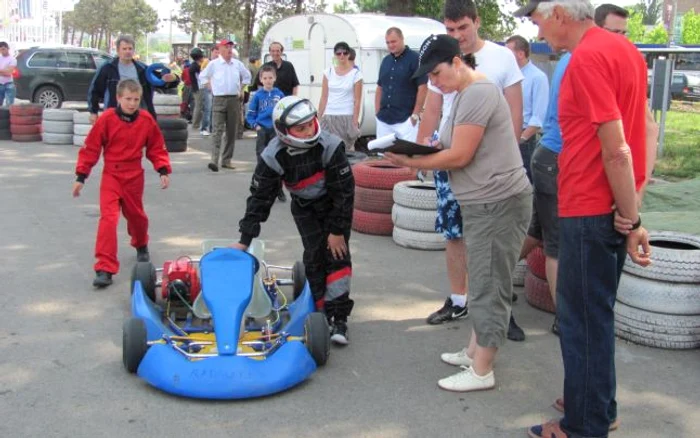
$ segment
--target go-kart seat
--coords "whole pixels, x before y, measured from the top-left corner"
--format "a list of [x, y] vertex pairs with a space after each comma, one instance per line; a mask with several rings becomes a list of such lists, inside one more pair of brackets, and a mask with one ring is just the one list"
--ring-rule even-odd
[[[265, 291], [262, 281], [265, 273], [258, 269], [253, 282], [253, 293], [250, 303], [246, 309], [244, 315], [256, 318], [262, 318], [268, 316], [272, 310], [272, 302], [269, 296]], [[205, 302], [202, 298], [203, 294], [199, 294], [193, 304], [193, 311], [196, 317], [202, 319], [207, 319], [211, 318], [211, 314], [207, 308]], [[203, 255], [214, 249], [219, 248], [227, 247], [231, 244], [230, 240], [211, 239], [203, 241], [202, 246]], [[247, 252], [253, 255], [258, 260], [264, 260], [264, 254], [265, 250], [264, 241], [258, 239], [254, 239], [249, 247]]]
[[200, 261], [200, 269], [202, 281], [202, 295], [207, 308], [211, 310], [215, 326], [217, 347], [220, 355], [230, 355], [236, 353], [245, 310], [252, 299], [252, 287], [255, 275], [259, 268], [259, 261], [251, 254], [232, 248], [220, 248], [205, 254]]

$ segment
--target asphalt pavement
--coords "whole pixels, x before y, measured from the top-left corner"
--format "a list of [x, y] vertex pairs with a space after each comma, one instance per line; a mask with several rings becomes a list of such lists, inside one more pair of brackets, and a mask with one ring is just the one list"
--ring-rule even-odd
[[[518, 287], [520, 298], [513, 311], [528, 337], [524, 343], [508, 342], [500, 351], [495, 367], [496, 389], [477, 393], [450, 393], [437, 388], [438, 379], [459, 371], [439, 361], [439, 353], [460, 350], [467, 342], [471, 319], [439, 326], [426, 326], [425, 317], [442, 305], [448, 289], [443, 252], [427, 252], [396, 247], [391, 238], [352, 233], [353, 274], [352, 291], [356, 304], [350, 323], [351, 345], [333, 349], [328, 363], [303, 384], [282, 394], [254, 400], [214, 402], [181, 398], [163, 393], [123, 370], [121, 352], [122, 322], [129, 314], [129, 272], [136, 259], [122, 220], [119, 232], [119, 255], [123, 268], [109, 289], [97, 291], [91, 287], [94, 242], [98, 215], [99, 164], [78, 200], [70, 197], [77, 147], [0, 141], [0, 268], [2, 319], [0, 326], [0, 437], [215, 437], [272, 436], [297, 437], [526, 437], [526, 427], [558, 416], [550, 405], [560, 394], [563, 376], [558, 339], [548, 331], [553, 317], [529, 306]], [[255, 157], [253, 139], [238, 140], [234, 157], [235, 170], [208, 171], [209, 141], [192, 134], [189, 152], [171, 155], [174, 169], [171, 188], [161, 191], [156, 173], [147, 161], [145, 204], [150, 218], [151, 256], [156, 265], [180, 255], [197, 255], [203, 238], [238, 238], [238, 221], [243, 214]], [[618, 340], [616, 346], [620, 428], [613, 437], [700, 436], [700, 351], [669, 351], [638, 346]], [[287, 204], [276, 203], [261, 235], [267, 246], [266, 260], [287, 266], [301, 258], [302, 247]]]

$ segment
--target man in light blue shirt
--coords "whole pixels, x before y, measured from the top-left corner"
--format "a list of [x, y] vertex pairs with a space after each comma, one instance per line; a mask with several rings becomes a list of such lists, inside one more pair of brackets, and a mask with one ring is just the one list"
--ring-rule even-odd
[[537, 142], [537, 133], [542, 129], [548, 105], [549, 88], [547, 76], [529, 60], [530, 50], [530, 45], [526, 39], [517, 35], [511, 37], [506, 41], [506, 45], [513, 53], [524, 77], [522, 84], [523, 94], [523, 125], [519, 140], [521, 153], [528, 178], [532, 181], [530, 161]]

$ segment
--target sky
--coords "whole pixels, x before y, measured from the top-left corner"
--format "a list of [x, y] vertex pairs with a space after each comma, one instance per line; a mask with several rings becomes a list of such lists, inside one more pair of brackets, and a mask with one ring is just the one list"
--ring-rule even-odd
[[[157, 10], [161, 20], [167, 20], [172, 10], [175, 15], [179, 10], [178, 0], [146, 0], [151, 6]], [[517, 20], [518, 24], [515, 33], [523, 36], [528, 39], [536, 37], [537, 33], [537, 29], [527, 20], [521, 21]], [[594, 1], [594, 6], [605, 2], [615, 4], [621, 6], [629, 6], [638, 3], [639, 0], [602, 0], [598, 1]], [[328, 5], [328, 12], [332, 12], [333, 5], [342, 3], [342, 0], [325, 0]], [[169, 29], [169, 23], [166, 21], [161, 21], [161, 30], [167, 32]], [[516, 9], [515, 5], [509, 4], [505, 10], [511, 11]], [[176, 33], [181, 31], [174, 30]]]

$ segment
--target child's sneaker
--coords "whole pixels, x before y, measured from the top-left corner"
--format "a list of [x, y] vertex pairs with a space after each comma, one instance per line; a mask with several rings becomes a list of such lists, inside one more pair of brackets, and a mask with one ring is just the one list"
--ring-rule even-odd
[[475, 373], [473, 368], [462, 366], [463, 371], [438, 381], [438, 386], [441, 388], [449, 391], [462, 392], [485, 390], [491, 389], [495, 387], [495, 380], [493, 370], [484, 376], [480, 376]]
[[96, 276], [93, 282], [93, 286], [97, 288], [104, 288], [112, 284], [113, 280], [112, 279], [112, 274], [105, 271], [100, 270], [96, 272]]
[[331, 341], [335, 342], [335, 343], [343, 345], [347, 345], [349, 342], [348, 330], [347, 323], [343, 321], [337, 321], [333, 323], [331, 331]]
[[210, 136], [210, 132], [206, 130], [201, 130], [200, 133], [201, 136], [206, 137]]

